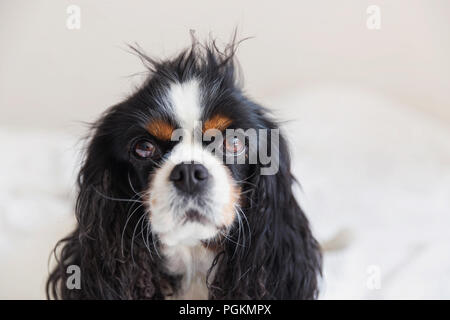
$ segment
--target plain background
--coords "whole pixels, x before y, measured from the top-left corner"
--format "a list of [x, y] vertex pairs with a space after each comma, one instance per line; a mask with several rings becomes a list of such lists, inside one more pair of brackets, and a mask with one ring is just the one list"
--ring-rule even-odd
[[[242, 37], [255, 37], [241, 44], [239, 55], [248, 91], [259, 101], [308, 85], [325, 82], [354, 83], [376, 89], [403, 102], [450, 122], [450, 32], [449, 21], [450, 3], [445, 0], [413, 0], [379, 1], [350, 0], [336, 1], [237, 1], [173, 1], [83, 1], [19, 0], [0, 2], [0, 123], [6, 125], [58, 128], [77, 127], [76, 121], [91, 120], [107, 107], [117, 103], [132, 90], [129, 76], [143, 70], [139, 60], [127, 52], [127, 44], [139, 43], [149, 54], [158, 57], [170, 56], [190, 44], [189, 29], [196, 30], [201, 40], [211, 34], [224, 42], [229, 39], [233, 29], [238, 26]], [[371, 31], [366, 27], [367, 7], [373, 4], [380, 5], [382, 17], [381, 30]], [[72, 3], [81, 8], [81, 30], [66, 29], [66, 9]]]
[[[0, 298], [42, 298], [49, 253], [54, 244], [73, 227], [74, 178], [79, 166], [80, 139], [86, 132], [85, 122], [93, 122], [105, 109], [127, 97], [144, 78], [136, 74], [145, 70], [138, 58], [128, 52], [127, 45], [137, 43], [150, 55], [158, 58], [170, 57], [190, 44], [189, 30], [195, 30], [199, 39], [217, 38], [219, 43], [226, 43], [237, 26], [240, 38], [253, 37], [241, 44], [237, 53], [244, 77], [245, 89], [252, 98], [271, 109], [280, 120], [290, 120], [283, 126], [292, 146], [294, 172], [303, 185], [299, 196], [318, 239], [323, 243], [335, 237], [344, 244], [342, 249], [325, 253], [322, 298], [450, 298], [450, 133], [450, 2], [446, 0], [413, 0], [271, 1], [255, 0], [203, 1], [9, 0], [1, 0], [0, 5], [0, 188]], [[81, 30], [69, 30], [66, 26], [68, 5], [78, 5], [81, 10]], [[378, 5], [381, 11], [381, 30], [369, 30], [366, 25], [368, 5]]]

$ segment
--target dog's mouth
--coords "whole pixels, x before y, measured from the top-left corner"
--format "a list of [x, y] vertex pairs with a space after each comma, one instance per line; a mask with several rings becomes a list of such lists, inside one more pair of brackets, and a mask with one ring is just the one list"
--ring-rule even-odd
[[192, 222], [206, 225], [207, 224], [211, 224], [212, 222], [210, 219], [203, 214], [201, 213], [197, 210], [193, 209], [190, 209], [185, 212], [185, 215], [183, 221], [183, 225], [189, 222], [193, 223]]

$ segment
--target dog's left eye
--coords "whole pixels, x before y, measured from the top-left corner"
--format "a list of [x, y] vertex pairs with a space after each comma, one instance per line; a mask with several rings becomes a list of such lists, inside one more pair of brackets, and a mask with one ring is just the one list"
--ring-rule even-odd
[[227, 138], [224, 143], [225, 147], [227, 153], [235, 155], [238, 155], [242, 153], [245, 149], [245, 145], [239, 138], [235, 137], [230, 137], [232, 138]]
[[139, 158], [144, 159], [152, 157], [155, 153], [156, 149], [154, 145], [150, 142], [147, 140], [139, 140], [134, 146], [134, 154]]

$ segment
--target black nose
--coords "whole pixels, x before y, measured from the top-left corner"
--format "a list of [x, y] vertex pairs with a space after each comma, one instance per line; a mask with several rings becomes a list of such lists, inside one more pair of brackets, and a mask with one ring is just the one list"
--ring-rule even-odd
[[173, 182], [177, 189], [184, 192], [188, 194], [193, 194], [203, 190], [208, 180], [209, 174], [207, 169], [203, 165], [196, 163], [180, 163], [174, 167], [170, 174], [169, 179]]

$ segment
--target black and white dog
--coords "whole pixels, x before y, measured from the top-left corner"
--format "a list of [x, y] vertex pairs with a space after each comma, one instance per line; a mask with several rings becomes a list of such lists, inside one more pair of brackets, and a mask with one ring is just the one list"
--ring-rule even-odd
[[[60, 241], [57, 247], [58, 264], [48, 279], [47, 292], [49, 297], [69, 299], [315, 299], [318, 293], [318, 280], [321, 270], [321, 255], [318, 244], [312, 235], [307, 220], [291, 191], [294, 180], [290, 170], [290, 160], [286, 142], [266, 110], [248, 98], [236, 82], [234, 55], [235, 42], [221, 52], [214, 43], [207, 45], [194, 44], [175, 58], [164, 61], [156, 61], [140, 53], [151, 73], [141, 88], [125, 101], [111, 108], [95, 123], [78, 180], [79, 193], [76, 205], [77, 227], [73, 233]], [[71, 289], [66, 287], [67, 269], [71, 265], [78, 265], [81, 271], [81, 289]], [[261, 154], [269, 155], [272, 162], [262, 161]]]

